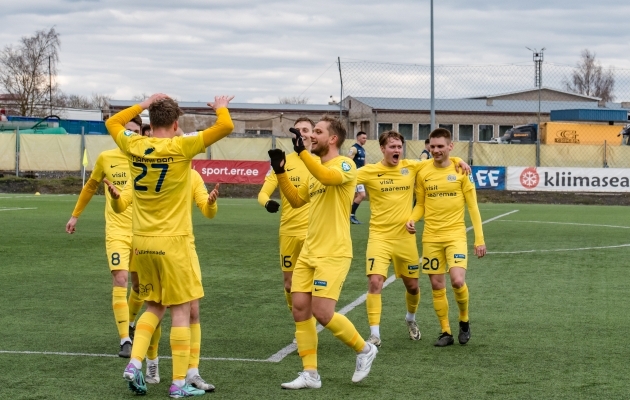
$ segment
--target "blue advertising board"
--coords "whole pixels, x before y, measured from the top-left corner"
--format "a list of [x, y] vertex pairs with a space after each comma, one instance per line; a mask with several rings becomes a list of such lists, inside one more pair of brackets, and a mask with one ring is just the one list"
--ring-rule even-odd
[[484, 166], [472, 166], [472, 173], [475, 184], [477, 190], [505, 190], [506, 186], [506, 167]]

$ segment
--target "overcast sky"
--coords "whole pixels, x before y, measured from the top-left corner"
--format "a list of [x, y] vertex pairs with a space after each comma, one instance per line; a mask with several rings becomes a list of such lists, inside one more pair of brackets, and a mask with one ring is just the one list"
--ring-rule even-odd
[[[0, 8], [0, 47], [16, 43], [20, 37], [53, 26], [61, 33], [60, 85], [63, 92], [87, 95], [93, 92], [111, 95], [115, 99], [130, 99], [133, 95], [161, 91], [185, 101], [206, 101], [221, 93], [235, 93], [239, 102], [277, 102], [281, 96], [306, 96], [315, 104], [325, 103], [330, 95], [339, 96], [339, 75], [335, 60], [368, 60], [381, 62], [429, 64], [430, 35], [429, 0], [320, 0], [316, 1], [184, 0], [123, 1], [115, 0], [17, 0], [4, 2]], [[525, 47], [546, 48], [545, 61], [574, 66], [583, 48], [596, 52], [603, 65], [630, 70], [630, 31], [627, 17], [630, 13], [630, 0], [571, 1], [537, 0], [435, 0], [435, 57], [437, 65], [486, 65], [531, 63], [531, 54]]]

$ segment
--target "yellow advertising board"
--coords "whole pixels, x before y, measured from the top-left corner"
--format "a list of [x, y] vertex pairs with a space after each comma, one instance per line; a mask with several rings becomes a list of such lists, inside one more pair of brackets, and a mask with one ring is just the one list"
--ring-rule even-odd
[[593, 145], [603, 145], [605, 140], [608, 145], [622, 145], [622, 137], [618, 135], [624, 127], [617, 125], [592, 124], [553, 122], [541, 123], [541, 139], [543, 144], [570, 144]]

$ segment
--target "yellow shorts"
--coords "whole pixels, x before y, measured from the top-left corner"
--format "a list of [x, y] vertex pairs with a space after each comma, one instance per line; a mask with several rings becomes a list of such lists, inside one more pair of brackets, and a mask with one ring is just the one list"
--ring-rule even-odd
[[454, 240], [442, 243], [427, 242], [423, 242], [422, 267], [423, 274], [445, 274], [450, 268], [455, 267], [467, 268], [467, 240]]
[[281, 268], [283, 272], [292, 272], [294, 269], [305, 240], [305, 236], [289, 236], [279, 235], [280, 249], [280, 262]]
[[165, 306], [182, 304], [200, 298], [204, 295], [201, 278], [199, 263], [191, 236], [154, 237], [142, 236], [133, 236], [133, 251], [132, 266], [138, 274], [140, 291], [140, 298], [146, 301], [154, 301]]
[[378, 274], [387, 277], [390, 263], [393, 263], [395, 275], [398, 279], [402, 276], [418, 279], [420, 275], [419, 268], [419, 258], [415, 234], [407, 237], [399, 239], [392, 239], [370, 238], [368, 241], [366, 255], [366, 275]]
[[343, 284], [350, 268], [352, 257], [300, 257], [297, 262], [293, 272], [291, 292], [312, 293], [313, 296], [333, 299], [338, 300]]
[[110, 271], [119, 270], [130, 270], [130, 261], [132, 245], [132, 236], [112, 236], [110, 237], [106, 237], [106, 252]]

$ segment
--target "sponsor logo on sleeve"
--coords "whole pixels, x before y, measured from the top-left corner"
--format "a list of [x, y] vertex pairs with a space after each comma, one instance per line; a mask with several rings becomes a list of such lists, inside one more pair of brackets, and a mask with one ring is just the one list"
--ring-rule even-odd
[[408, 265], [408, 270], [418, 270], [419, 268], [419, 266], [417, 265]]
[[342, 170], [346, 172], [350, 171], [351, 169], [351, 168], [350, 164], [345, 161], [344, 160], [341, 164]]
[[134, 135], [136, 133], [130, 130], [125, 130], [123, 133], [124, 135], [129, 137], [130, 136]]
[[454, 254], [454, 258], [457, 259], [466, 259], [466, 255], [464, 254]]

